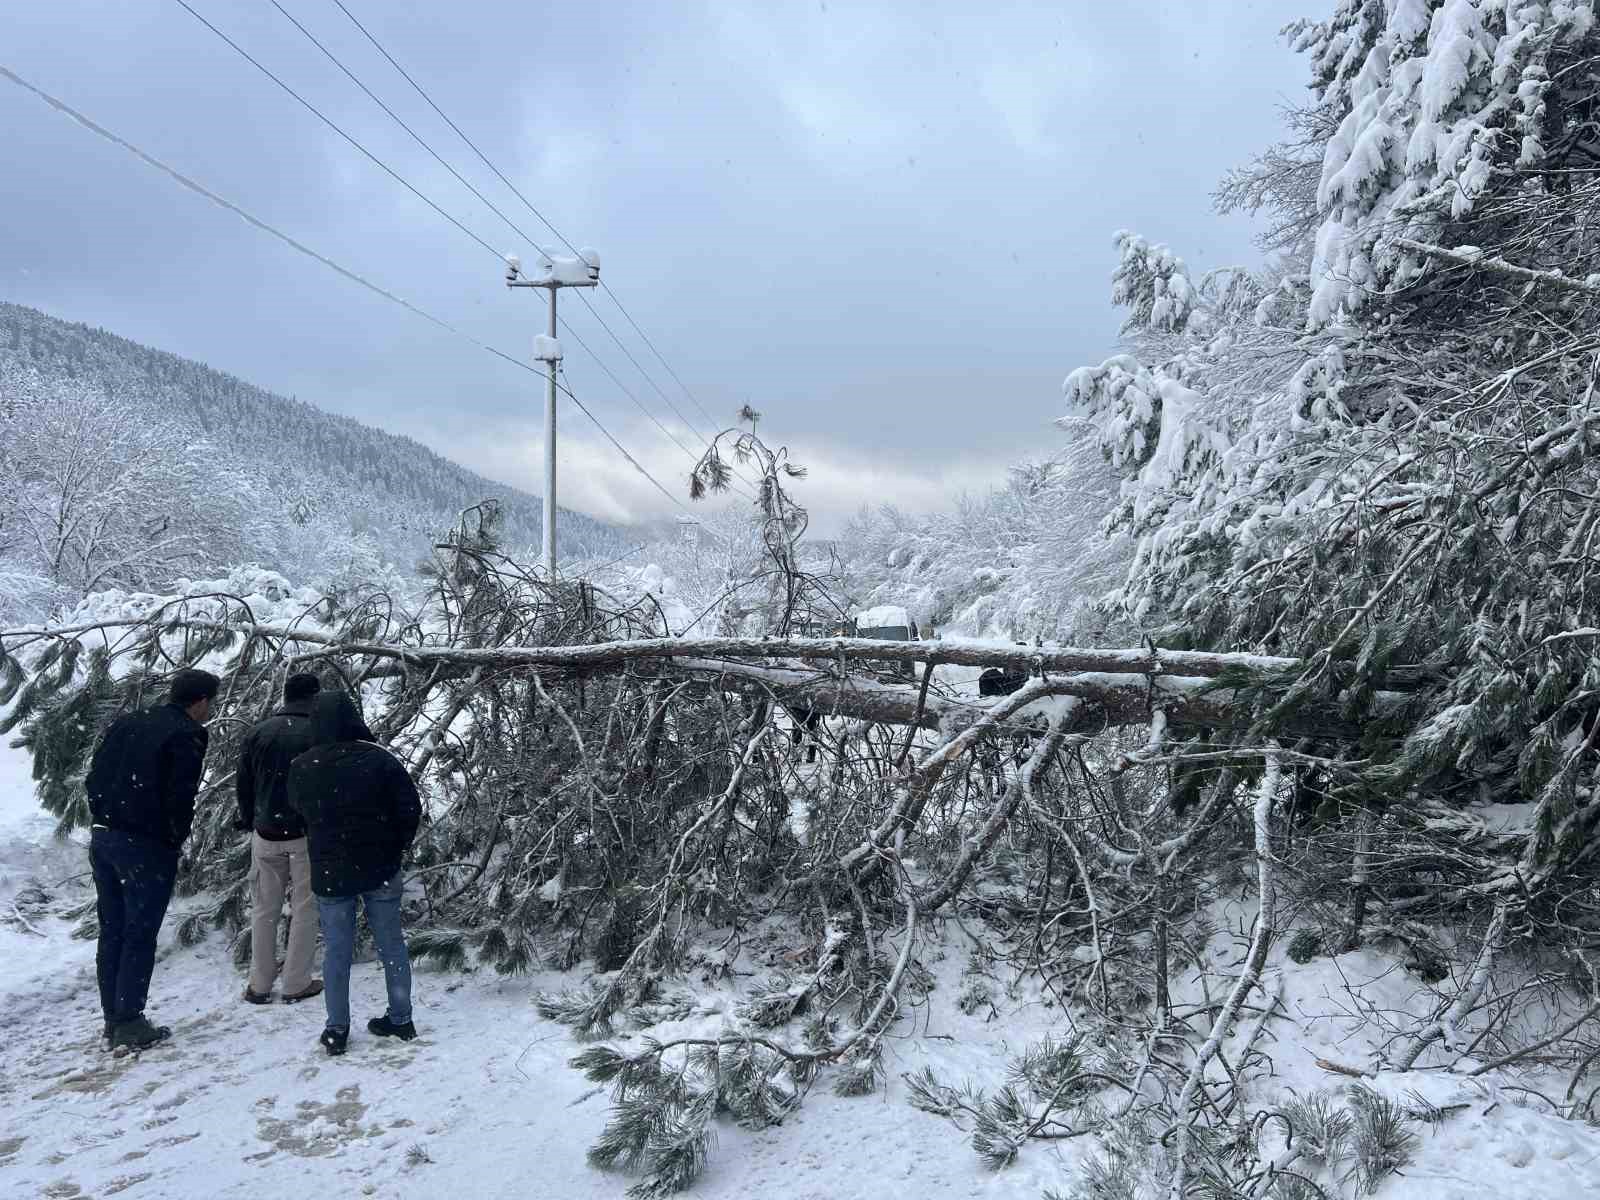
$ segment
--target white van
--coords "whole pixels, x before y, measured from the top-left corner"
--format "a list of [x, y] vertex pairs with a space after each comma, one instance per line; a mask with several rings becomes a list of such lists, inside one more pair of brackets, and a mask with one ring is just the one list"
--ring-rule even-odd
[[[880, 640], [899, 641], [919, 640], [919, 629], [904, 607], [896, 605], [878, 605], [855, 613], [850, 620], [846, 635]], [[914, 665], [908, 662], [893, 664], [898, 673], [908, 676], [914, 675]]]

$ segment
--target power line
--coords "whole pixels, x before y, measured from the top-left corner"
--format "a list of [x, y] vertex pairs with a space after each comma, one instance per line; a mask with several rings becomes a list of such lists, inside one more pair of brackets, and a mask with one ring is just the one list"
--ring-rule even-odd
[[564, 318], [560, 318], [559, 322], [564, 334], [570, 336], [589, 354], [612, 381], [658, 429], [693, 461], [697, 464], [701, 458], [681, 442], [638, 398], [616, 375], [605, 362], [598, 357], [581, 337]]
[[494, 165], [475, 144], [445, 113], [350, 11], [341, 0], [333, 0], [339, 8], [380, 53], [477, 156], [553, 235], [576, 255], [580, 252]]
[[[369, 87], [302, 23], [277, 0], [271, 0], [272, 5], [286, 19], [354, 84], [454, 178], [493, 213], [515, 234], [531, 247], [537, 248], [537, 241], [524, 230], [446, 160], [419, 134]], [[682, 444], [644, 405], [630, 390], [625, 387], [606, 363], [568, 326], [568, 331], [585, 351], [594, 359], [596, 363], [660, 431], [680, 449], [690, 456], [691, 461], [698, 462], [699, 456]], [[663, 399], [678, 418], [709, 447], [709, 443], [681, 413], [651, 376], [640, 365], [622, 341], [593, 308], [585, 297], [580, 297], [595, 319]], [[346, 139], [354, 143], [354, 139], [345, 134]], [[376, 161], [375, 157], [368, 153], [368, 157]], [[482, 239], [474, 238], [483, 244]], [[496, 258], [502, 257], [496, 252]], [[463, 229], [459, 222], [454, 222]]]
[[655, 355], [685, 394], [710, 424], [710, 428], [715, 432], [720, 432], [721, 426], [683, 381], [653, 342], [633, 318], [614, 291], [603, 280], [600, 286], [636, 332]]
[[454, 226], [498, 259], [504, 258], [501, 253], [465, 226], [373, 154], [286, 83], [198, 12], [185, 0], [175, 0], [197, 20], [363, 155]]
[[429, 144], [364, 83], [307, 28], [276, 0], [271, 0], [272, 5], [325, 56], [436, 161], [530, 246], [535, 245], [534, 239], [519, 227], [502, 211], [439, 155]]
[[[274, 7], [371, 100], [376, 104], [420, 146], [530, 247], [537, 247], [536, 240], [517, 224], [447, 161], [420, 135], [396, 113], [309, 30], [277, 0], [270, 0]], [[566, 330], [647, 418], [695, 462], [700, 457], [683, 445], [643, 404], [571, 328], [563, 321]], [[627, 350], [613, 332], [613, 338], [626, 354]], [[588, 299], [580, 294], [579, 298], [588, 306]], [[610, 329], [601, 321], [602, 326], [610, 334]]]
[[580, 293], [578, 297], [596, 320], [607, 333], [642, 376], [647, 380], [673, 413], [709, 448], [711, 442], [699, 432], [655, 380], [638, 361], [632, 353], [594, 308], [587, 296]]
[[[52, 108], [104, 139], [128, 152], [188, 190], [199, 195], [362, 287], [490, 354], [531, 373], [538, 374], [534, 367], [482, 341], [416, 305], [372, 282], [268, 223], [121, 137], [61, 100], [0, 64], [0, 76], [30, 92]], [[557, 385], [633, 468], [641, 474], [677, 507], [688, 513], [689, 509], [626, 450], [567, 385]]]
[[[347, 142], [498, 260], [503, 262], [503, 254], [424, 194], [370, 151], [357, 139], [325, 115], [241, 46], [199, 13], [185, 0], [177, 0], [178, 4]], [[446, 162], [413, 130], [351, 72], [303, 25], [274, 0], [274, 6], [284, 16], [417, 142], [524, 240], [533, 245], [533, 240]], [[601, 368], [615, 380], [615, 376], [602, 361]]]
[[[681, 442], [648, 408], [591, 348], [565, 318], [560, 318], [559, 323], [564, 334], [572, 337], [578, 344], [594, 361], [624, 395], [628, 397], [645, 416], [698, 467], [702, 457]], [[757, 500], [756, 494], [733, 484], [735, 490], [753, 502]], [[741, 473], [739, 477], [747, 483], [752, 482]], [[579, 297], [587, 302], [580, 292]]]
[[[553, 235], [575, 254], [579, 251], [554, 225], [460, 128], [348, 8], [343, 0], [334, 0], [335, 4], [378, 51], [480, 160]], [[713, 432], [720, 430], [721, 425], [706, 409], [673, 369], [664, 356], [623, 305], [613, 290], [603, 280], [600, 285], [628, 322], [709, 423]], [[685, 419], [685, 424], [693, 428], [692, 424]]]

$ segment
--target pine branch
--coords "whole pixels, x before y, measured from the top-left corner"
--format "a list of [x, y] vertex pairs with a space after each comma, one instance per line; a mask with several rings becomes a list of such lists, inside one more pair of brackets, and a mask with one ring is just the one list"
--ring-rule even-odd
[[1246, 963], [1189, 1072], [1175, 1108], [1178, 1129], [1175, 1164], [1168, 1192], [1170, 1200], [1184, 1200], [1189, 1180], [1189, 1154], [1195, 1136], [1190, 1114], [1207, 1064], [1218, 1055], [1250, 991], [1258, 985], [1275, 932], [1276, 887], [1271, 839], [1271, 812], [1282, 768], [1275, 757], [1268, 759], [1267, 768], [1259, 785], [1254, 810], [1255, 855], [1257, 860], [1259, 914]]
[[1572, 278], [1554, 268], [1541, 271], [1515, 265], [1498, 256], [1488, 257], [1475, 248], [1465, 247], [1452, 249], [1420, 242], [1404, 237], [1393, 237], [1391, 243], [1405, 249], [1456, 265], [1490, 272], [1528, 283], [1551, 286], [1559, 289], [1592, 296], [1600, 297], [1600, 282], [1595, 282], [1595, 275], [1583, 280]]

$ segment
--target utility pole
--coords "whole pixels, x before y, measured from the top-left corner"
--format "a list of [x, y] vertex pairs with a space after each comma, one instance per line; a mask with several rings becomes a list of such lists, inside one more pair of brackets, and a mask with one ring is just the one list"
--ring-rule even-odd
[[538, 264], [540, 275], [531, 279], [522, 275], [520, 258], [516, 254], [506, 255], [506, 284], [510, 287], [547, 288], [549, 295], [548, 334], [535, 336], [535, 359], [546, 363], [547, 389], [545, 412], [545, 477], [543, 503], [543, 554], [547, 581], [553, 584], [556, 578], [557, 547], [556, 524], [556, 500], [557, 372], [563, 354], [557, 336], [557, 292], [562, 287], [596, 287], [599, 281], [599, 255], [591, 249], [581, 249], [577, 258], [557, 258], [541, 252]]

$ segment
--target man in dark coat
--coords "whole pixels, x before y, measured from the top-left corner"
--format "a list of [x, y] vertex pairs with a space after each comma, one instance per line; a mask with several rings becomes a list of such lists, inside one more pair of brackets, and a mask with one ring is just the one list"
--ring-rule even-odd
[[272, 984], [278, 971], [276, 952], [278, 930], [286, 893], [291, 907], [287, 947], [283, 965], [282, 1002], [291, 1003], [320, 994], [324, 984], [311, 975], [317, 928], [304, 821], [288, 804], [288, 774], [293, 761], [312, 746], [311, 705], [322, 684], [314, 674], [296, 673], [285, 681], [282, 708], [247, 731], [242, 743], [236, 772], [237, 828], [251, 833], [251, 886], [252, 900], [251, 971], [242, 999], [253, 1004], [270, 1004]]
[[343, 690], [328, 690], [315, 697], [312, 713], [313, 748], [295, 760], [289, 775], [289, 802], [304, 820], [324, 942], [324, 972], [327, 1024], [319, 1040], [330, 1055], [345, 1053], [350, 1025], [349, 980], [354, 948], [358, 899], [365, 912], [384, 968], [388, 999], [386, 1015], [369, 1020], [368, 1030], [378, 1037], [415, 1038], [411, 1007], [411, 970], [399, 913], [404, 883], [400, 865], [420, 823], [420, 798], [408, 772], [393, 755], [377, 744]]
[[106, 1034], [114, 1049], [143, 1049], [171, 1036], [169, 1027], [153, 1025], [144, 1015], [158, 936], [175, 884], [180, 848], [190, 834], [208, 741], [204, 725], [221, 681], [204, 671], [183, 670], [172, 678], [166, 703], [122, 717], [110, 726], [94, 754], [86, 784], [92, 818], [90, 865], [96, 887], [99, 926], [97, 970]]

